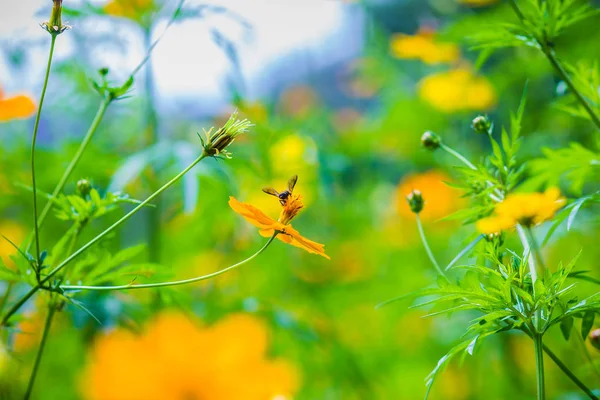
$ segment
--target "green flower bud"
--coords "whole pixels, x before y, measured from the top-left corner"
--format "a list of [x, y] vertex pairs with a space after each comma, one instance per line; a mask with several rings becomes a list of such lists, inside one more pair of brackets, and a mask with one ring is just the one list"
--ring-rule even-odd
[[600, 329], [596, 329], [592, 331], [591, 331], [589, 335], [589, 338], [590, 342], [595, 348], [600, 350]]
[[429, 150], [434, 150], [440, 147], [441, 141], [440, 137], [436, 134], [430, 131], [427, 131], [422, 135], [421, 140], [422, 146]]
[[492, 126], [491, 122], [487, 116], [480, 115], [476, 117], [475, 117], [472, 122], [472, 127], [473, 129], [476, 133], [487, 134], [489, 133]]
[[77, 182], [76, 186], [76, 190], [79, 195], [83, 197], [87, 196], [90, 192], [92, 188], [91, 182], [87, 179], [81, 179]]
[[424, 201], [421, 192], [418, 190], [412, 190], [412, 191], [406, 198], [410, 208], [413, 213], [417, 214], [422, 211], [422, 210], [424, 206]]
[[68, 25], [63, 25], [62, 20], [62, 0], [52, 0], [53, 4], [49, 21], [41, 24], [42, 28], [52, 35], [57, 35], [62, 33], [66, 30], [72, 28]]

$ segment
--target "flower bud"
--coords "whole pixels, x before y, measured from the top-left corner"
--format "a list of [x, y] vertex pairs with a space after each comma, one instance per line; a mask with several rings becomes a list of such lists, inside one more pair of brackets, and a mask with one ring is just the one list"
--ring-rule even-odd
[[589, 339], [591, 344], [596, 348], [600, 350], [600, 328], [598, 329], [592, 330], [589, 335]]
[[424, 206], [424, 201], [421, 192], [418, 190], [412, 190], [412, 191], [406, 198], [410, 208], [413, 213], [417, 214], [422, 211], [422, 210]]
[[87, 179], [81, 179], [77, 182], [76, 186], [76, 190], [79, 195], [83, 197], [87, 196], [90, 192], [92, 188], [91, 182]]
[[434, 150], [440, 147], [441, 141], [440, 137], [436, 134], [430, 131], [427, 131], [422, 135], [421, 140], [422, 146], [429, 150]]
[[480, 115], [476, 117], [475, 117], [472, 122], [472, 127], [473, 129], [476, 133], [487, 134], [489, 133], [492, 126], [491, 122], [487, 116]]
[[212, 128], [206, 133], [206, 140], [200, 139], [206, 155], [216, 157], [231, 158], [231, 154], [226, 149], [235, 139], [239, 135], [247, 131], [252, 124], [247, 119], [241, 120], [237, 120], [237, 111], [232, 114], [227, 122], [213, 134]]
[[62, 0], [52, 0], [53, 4], [49, 21], [41, 24], [42, 28], [52, 35], [57, 35], [63, 33], [65, 30], [70, 29], [70, 25], [62, 25]]

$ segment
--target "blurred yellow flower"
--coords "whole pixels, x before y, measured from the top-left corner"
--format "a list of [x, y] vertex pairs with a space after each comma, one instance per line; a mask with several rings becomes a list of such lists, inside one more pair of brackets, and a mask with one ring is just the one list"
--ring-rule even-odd
[[474, 75], [470, 68], [463, 67], [451, 70], [437, 73], [427, 76], [420, 82], [418, 91], [421, 98], [436, 108], [444, 112], [452, 112], [472, 110], [482, 111], [491, 109], [496, 105], [497, 99], [495, 91], [491, 84], [485, 77]]
[[96, 341], [83, 376], [81, 390], [86, 400], [158, 400], [173, 399], [266, 400], [291, 398], [298, 388], [299, 380], [297, 372], [287, 361], [266, 359], [268, 344], [268, 330], [264, 323], [255, 317], [245, 314], [234, 314], [209, 327], [203, 327], [181, 314], [163, 313], [150, 323], [139, 336], [122, 329], [114, 331]]
[[324, 245], [310, 240], [301, 236], [299, 232], [292, 228], [291, 221], [304, 206], [300, 195], [294, 195], [288, 199], [286, 203], [283, 207], [278, 220], [275, 220], [265, 214], [257, 208], [249, 204], [240, 202], [233, 197], [230, 197], [229, 206], [237, 213], [243, 216], [246, 220], [260, 229], [259, 232], [263, 237], [271, 237], [278, 231], [277, 238], [280, 240], [293, 246], [301, 248], [312, 254], [320, 255], [330, 260], [330, 257], [324, 252]]
[[[26, 235], [25, 229], [22, 225], [10, 220], [2, 220], [0, 223], [0, 233], [17, 245], [20, 246]], [[8, 268], [15, 268], [15, 263], [10, 257], [18, 253], [14, 246], [1, 236], [0, 239], [0, 258]]]
[[24, 95], [18, 95], [11, 97], [5, 98], [2, 89], [0, 89], [0, 122], [7, 122], [16, 119], [28, 118], [34, 114], [37, 108], [36, 104], [30, 96]]
[[157, 6], [153, 0], [112, 0], [103, 7], [105, 13], [112, 16], [126, 18], [141, 23], [145, 22], [145, 18], [156, 10]]
[[559, 189], [555, 188], [550, 188], [543, 193], [516, 193], [508, 195], [503, 202], [497, 204], [492, 216], [480, 219], [476, 224], [476, 228], [482, 233], [487, 234], [494, 234], [512, 228], [518, 224], [528, 227], [539, 224], [552, 218], [559, 209], [565, 204], [565, 200], [561, 195]]
[[414, 219], [414, 215], [405, 198], [414, 190], [420, 191], [424, 200], [424, 206], [422, 210], [419, 214], [422, 221], [433, 221], [444, 217], [454, 212], [459, 209], [462, 202], [459, 191], [451, 187], [443, 182], [451, 181], [451, 177], [441, 171], [433, 170], [423, 173], [408, 175], [400, 182], [397, 191], [397, 210], [401, 216]]
[[392, 35], [390, 42], [390, 52], [394, 57], [402, 59], [417, 59], [429, 64], [450, 63], [460, 59], [460, 52], [459, 48], [456, 44], [439, 42], [436, 40], [434, 31], [427, 29], [421, 29], [414, 35], [408, 35], [400, 33]]
[[480, 7], [493, 4], [498, 2], [498, 0], [456, 0], [458, 1], [458, 3], [474, 7]]

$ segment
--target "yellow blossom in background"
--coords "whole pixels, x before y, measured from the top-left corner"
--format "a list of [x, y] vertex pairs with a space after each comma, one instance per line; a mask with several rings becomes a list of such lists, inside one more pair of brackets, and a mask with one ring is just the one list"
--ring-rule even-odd
[[6, 98], [5, 99], [2, 89], [0, 89], [0, 122], [6, 122], [17, 119], [29, 118], [35, 113], [37, 106], [32, 97], [25, 95], [18, 95]]
[[461, 4], [474, 7], [481, 7], [497, 3], [499, 1], [497, 0], [457, 0], [459, 4]]
[[151, 322], [142, 333], [138, 335], [119, 329], [98, 339], [91, 353], [82, 380], [81, 390], [85, 400], [183, 400], [188, 399], [253, 400], [291, 399], [298, 387], [299, 379], [295, 368], [286, 361], [269, 359], [266, 355], [268, 348], [268, 330], [264, 323], [255, 317], [245, 314], [230, 315], [213, 326], [203, 327], [182, 314], [164, 313]]
[[420, 82], [418, 91], [419, 95], [422, 99], [441, 111], [450, 113], [453, 112], [473, 110], [482, 111], [489, 110], [495, 106], [497, 102], [496, 94], [492, 85], [485, 77], [476, 75], [469, 68], [463, 67], [451, 70], [437, 73], [427, 76]]
[[275, 220], [265, 214], [257, 208], [249, 204], [240, 202], [233, 197], [230, 197], [229, 206], [237, 213], [243, 216], [249, 222], [260, 229], [259, 232], [262, 237], [270, 237], [279, 232], [277, 238], [282, 241], [293, 246], [301, 248], [310, 253], [320, 255], [328, 259], [331, 259], [325, 252], [324, 245], [310, 240], [300, 235], [298, 231], [292, 228], [290, 222], [304, 206], [299, 195], [294, 195], [288, 199], [286, 204], [282, 209], [279, 219]]
[[[17, 245], [19, 247], [25, 238], [26, 232], [23, 226], [11, 220], [0, 221], [0, 233]], [[15, 263], [10, 257], [18, 253], [14, 246], [0, 235], [0, 258], [8, 268], [16, 268]]]
[[392, 35], [390, 42], [390, 52], [394, 57], [402, 59], [417, 59], [429, 64], [450, 63], [460, 59], [460, 52], [459, 48], [456, 44], [439, 42], [436, 39], [434, 31], [427, 29], [421, 29], [414, 35], [408, 35], [400, 33]]
[[154, 12], [158, 8], [153, 0], [112, 0], [103, 7], [103, 11], [107, 14], [116, 17], [126, 18], [139, 23], [144, 23], [147, 17]]
[[444, 217], [456, 211], [460, 208], [462, 201], [459, 191], [447, 185], [445, 182], [451, 181], [451, 177], [441, 171], [433, 170], [423, 173], [407, 175], [400, 183], [397, 190], [397, 210], [400, 215], [414, 220], [414, 214], [411, 210], [406, 200], [406, 196], [414, 190], [420, 191], [425, 202], [423, 209], [419, 214], [422, 221], [434, 221]]
[[482, 233], [487, 234], [497, 233], [512, 228], [518, 224], [528, 227], [539, 224], [551, 219], [559, 209], [563, 207], [565, 203], [565, 199], [561, 196], [559, 189], [555, 188], [550, 188], [543, 193], [516, 193], [508, 195], [503, 202], [497, 204], [492, 216], [480, 219], [476, 224], [477, 229]]

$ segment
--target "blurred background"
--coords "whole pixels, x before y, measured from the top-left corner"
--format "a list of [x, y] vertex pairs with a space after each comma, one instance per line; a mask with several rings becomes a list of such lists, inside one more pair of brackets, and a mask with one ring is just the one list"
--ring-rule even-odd
[[[235, 108], [256, 125], [232, 145], [232, 161], [204, 160], [156, 202], [156, 208], [143, 210], [100, 246], [110, 251], [137, 246], [126, 262], [154, 268], [154, 275], [134, 278], [141, 282], [185, 278], [215, 271], [248, 257], [265, 242], [251, 225], [232, 212], [227, 203], [231, 195], [276, 217], [280, 204], [260, 190], [267, 185], [282, 189], [293, 174], [300, 176], [295, 191], [303, 195], [307, 206], [293, 224], [304, 236], [326, 245], [329, 261], [278, 242], [252, 263], [210, 281], [171, 289], [110, 293], [83, 293], [78, 297], [103, 324], [70, 305], [56, 319], [40, 369], [34, 399], [114, 399], [104, 386], [145, 399], [143, 389], [156, 396], [162, 386], [172, 388], [161, 399], [243, 399], [256, 397], [193, 386], [199, 375], [224, 379], [223, 387], [268, 385], [264, 399], [420, 399], [425, 395], [425, 377], [462, 334], [471, 314], [423, 318], [427, 310], [410, 308], [411, 300], [375, 309], [378, 303], [429, 285], [436, 276], [423, 249], [405, 196], [416, 187], [427, 201], [422, 217], [432, 247], [442, 264], [449, 262], [474, 236], [473, 226], [441, 219], [469, 204], [451, 187], [456, 159], [421, 149], [419, 138], [426, 129], [436, 131], [444, 141], [476, 163], [490, 150], [487, 138], [471, 131], [472, 118], [486, 112], [498, 127], [509, 122], [508, 113], [515, 110], [527, 81], [529, 87], [521, 160], [541, 156], [543, 147], [558, 148], [575, 141], [590, 147], [593, 127], [558, 108], [565, 89], [554, 77], [546, 58], [528, 48], [502, 50], [490, 55], [472, 49], [472, 38], [482, 26], [515, 20], [508, 4], [491, 0], [312, 0], [308, 1], [220, 0], [209, 2], [189, 0], [136, 77], [131, 97], [111, 104], [94, 139], [64, 191], [74, 193], [77, 180], [88, 177], [100, 192], [121, 191], [142, 200], [192, 161], [202, 149], [195, 133], [223, 123]], [[154, 0], [64, 1], [64, 20], [74, 28], [59, 36], [39, 131], [37, 161], [39, 190], [51, 192], [79, 145], [102, 101], [90, 84], [103, 66], [109, 68], [109, 80], [121, 84], [142, 60], [152, 42], [162, 35], [179, 2]], [[0, 101], [19, 98], [25, 105], [21, 111], [0, 123], [0, 232], [19, 244], [32, 228], [30, 183], [29, 156], [33, 118], [45, 71], [50, 36], [37, 25], [49, 18], [51, 1], [3, 2], [0, 20]], [[431, 399], [530, 399], [535, 395], [533, 347], [527, 337], [505, 334], [488, 341], [475, 356], [449, 366], [431, 392]], [[0, 386], [6, 399], [21, 391], [29, 375], [45, 313], [43, 298], [28, 303], [20, 329], [0, 351]], [[568, 262], [584, 247], [579, 269], [598, 271], [597, 216], [583, 214], [568, 234], [562, 226], [544, 251], [549, 265]], [[556, 47], [566, 60], [599, 60], [597, 16], [569, 29]], [[546, 340], [585, 382], [600, 382], [576, 340], [564, 344], [553, 330]], [[580, 399], [575, 387], [549, 362], [547, 386], [552, 399]], [[51, 217], [42, 232], [43, 248], [50, 248], [68, 228], [67, 222]], [[82, 240], [90, 239], [129, 209], [129, 205], [87, 228]], [[175, 361], [164, 348], [188, 344], [186, 361]], [[14, 249], [2, 241], [0, 255], [8, 265]], [[565, 184], [562, 191], [571, 197], [589, 189]], [[219, 371], [215, 366], [230, 355], [235, 360]], [[250, 370], [271, 371], [250, 380]], [[194, 340], [212, 344], [206, 348], [191, 346]]]

